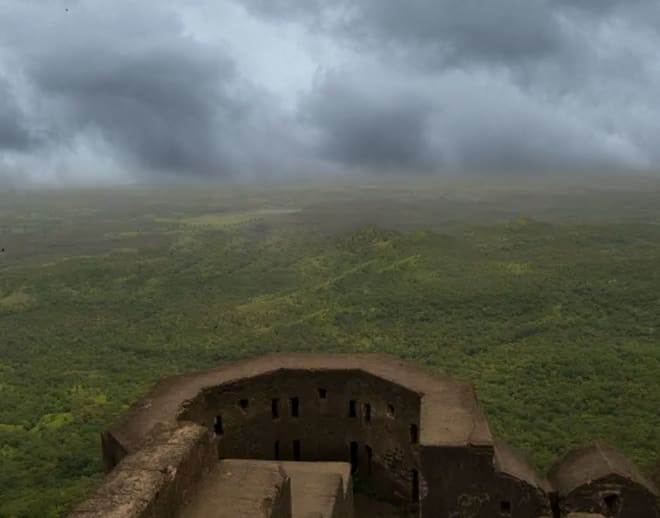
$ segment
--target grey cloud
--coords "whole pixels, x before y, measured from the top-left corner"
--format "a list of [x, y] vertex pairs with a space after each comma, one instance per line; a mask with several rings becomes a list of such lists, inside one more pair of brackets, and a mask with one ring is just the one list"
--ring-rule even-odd
[[319, 132], [318, 151], [323, 158], [354, 168], [383, 170], [407, 168], [418, 169], [428, 167], [431, 162], [429, 144], [426, 139], [428, 110], [423, 102], [406, 92], [396, 92], [384, 95], [376, 89], [363, 90], [352, 84], [349, 76], [337, 73], [329, 76], [314, 90], [306, 101], [304, 112], [313, 128]]
[[412, 47], [413, 51], [423, 50], [427, 60], [431, 62], [455, 62], [463, 60], [474, 60], [489, 63], [524, 59], [537, 59], [556, 52], [562, 47], [563, 41], [561, 27], [555, 18], [534, 7], [533, 3], [525, 0], [508, 0], [500, 2], [484, 2], [477, 0], [419, 0], [411, 2], [379, 2], [369, 0], [363, 5], [363, 10], [345, 30], [350, 33], [356, 30], [363, 33], [365, 37], [373, 39], [375, 43], [389, 41]]
[[547, 2], [531, 2], [523, 0], [504, 0], [496, 2], [484, 2], [477, 0], [413, 0], [406, 2], [394, 0], [364, 0], [356, 4], [345, 0], [334, 3], [329, 7], [318, 2], [301, 3], [293, 0], [280, 0], [273, 3], [262, 0], [242, 0], [247, 8], [259, 15], [280, 18], [288, 16], [294, 19], [302, 19], [320, 26], [347, 40], [392, 52], [410, 51], [405, 53], [406, 58], [435, 63], [454, 63], [466, 59], [489, 63], [506, 62], [523, 59], [537, 59], [562, 51], [566, 35], [556, 16], [547, 6]]
[[306, 2], [294, 0], [239, 0], [251, 13], [280, 20], [291, 19], [318, 26], [350, 40], [373, 40], [380, 45], [391, 43], [418, 48], [425, 45], [442, 57], [481, 59], [491, 63], [493, 59], [509, 62], [521, 59], [537, 58], [565, 52], [577, 41], [570, 41], [571, 35], [566, 26], [578, 13], [588, 14], [590, 25], [611, 21], [613, 16], [657, 29], [654, 22], [660, 17], [660, 4], [654, 0], [633, 0], [626, 2], [615, 0], [503, 0], [495, 2], [483, 2], [479, 0], [412, 0], [405, 2], [394, 0], [364, 0], [360, 2], [345, 0], [329, 3], [318, 0]]
[[[25, 75], [40, 100], [37, 116], [47, 128], [44, 147], [70, 147], [75, 139], [90, 133], [100, 134], [117, 160], [127, 168], [146, 174], [232, 176], [249, 171], [261, 164], [254, 149], [270, 150], [269, 163], [271, 170], [281, 170], [292, 162], [285, 155], [296, 140], [284, 132], [279, 137], [273, 126], [280, 123], [277, 107], [259, 87], [240, 76], [232, 59], [225, 48], [202, 43], [184, 34], [180, 20], [169, 10], [153, 6], [126, 7], [126, 16], [121, 8], [107, 9], [96, 3], [96, 9], [83, 10], [83, 4], [70, 10], [72, 18], [80, 16], [75, 24], [61, 18], [62, 12], [52, 14], [61, 20], [56, 32], [47, 26], [42, 28], [45, 41], [58, 41], [57, 46], [24, 40], [22, 30], [4, 35], [17, 50]], [[19, 118], [9, 112], [8, 119], [15, 123]]]
[[[14, 178], [43, 164], [58, 163], [57, 175], [64, 175], [70, 164], [78, 163], [81, 169], [121, 170], [153, 177], [188, 175], [258, 177], [306, 171], [318, 174], [337, 169], [378, 171], [618, 169], [655, 167], [660, 161], [660, 113], [655, 105], [660, 78], [657, 50], [660, 39], [660, 5], [654, 0], [502, 0], [494, 3], [477, 0], [363, 0], [359, 2], [308, 0], [193, 0], [182, 3], [87, 0], [52, 1], [8, 0], [0, 6], [0, 178]], [[293, 34], [307, 62], [273, 89], [274, 75], [297, 66], [266, 47], [265, 41], [275, 42], [283, 34]], [[191, 11], [212, 21], [199, 30], [184, 19]], [[226, 31], [227, 18], [238, 25], [259, 19], [243, 37], [240, 28]], [[275, 31], [262, 42], [257, 36], [265, 23]], [[295, 85], [303, 74], [312, 75], [315, 64], [317, 76], [307, 84]], [[2, 66], [5, 57], [17, 66]]]
[[[570, 100], [560, 101], [545, 97], [536, 98], [500, 74], [458, 71], [448, 72], [438, 77], [411, 79], [402, 91], [389, 92], [379, 80], [383, 75], [355, 67], [330, 74], [311, 94], [307, 111], [320, 134], [320, 150], [324, 156], [352, 167], [377, 171], [391, 169], [410, 171], [448, 170], [455, 171], [492, 171], [525, 172], [571, 170], [616, 170], [645, 167], [654, 160], [649, 151], [654, 147], [628, 131], [645, 123], [637, 118], [619, 120], [612, 124], [595, 124], [597, 116], [614, 119], [616, 114], [602, 113], [591, 106], [576, 106]], [[366, 77], [372, 77], [375, 88], [368, 90], [363, 83]]]
[[[338, 94], [332, 95], [337, 86], [321, 84], [311, 96], [327, 106], [314, 112], [316, 126], [320, 128], [325, 151], [339, 161], [380, 164], [370, 151], [379, 147], [369, 140], [376, 137], [377, 143], [402, 140], [405, 152], [391, 157], [402, 167], [431, 161], [436, 168], [495, 170], [617, 169], [654, 167], [659, 158], [653, 141], [660, 141], [660, 130], [649, 125], [649, 113], [656, 113], [655, 93], [660, 86], [660, 68], [654, 58], [657, 41], [655, 31], [660, 5], [653, 0], [634, 0], [629, 3], [589, 0], [576, 1], [560, 0], [482, 2], [474, 0], [366, 0], [358, 3], [334, 1], [329, 8], [313, 3], [305, 11], [297, 1], [280, 0], [267, 6], [265, 1], [242, 0], [248, 9], [257, 15], [280, 20], [286, 18], [317, 27], [341, 41], [363, 61], [377, 63], [384, 72], [374, 77], [368, 66], [362, 71], [353, 63]], [[380, 117], [369, 100], [385, 85], [398, 82], [404, 76], [410, 85], [408, 94], [393, 100]], [[386, 114], [407, 113], [398, 128]], [[426, 112], [414, 111], [421, 104]]]
[[178, 46], [171, 48], [160, 47], [144, 53], [126, 54], [103, 48], [80, 49], [74, 54], [64, 54], [31, 64], [31, 73], [39, 91], [48, 97], [56, 98], [61, 125], [57, 129], [58, 137], [63, 139], [87, 128], [97, 128], [111, 144], [130, 155], [140, 165], [155, 171], [188, 171], [210, 174], [230, 173], [237, 168], [236, 158], [227, 146], [232, 134], [232, 126], [240, 124], [249, 108], [244, 99], [229, 92], [236, 78], [230, 61], [182, 41]]
[[9, 84], [0, 77], [0, 150], [21, 151], [30, 149], [34, 144], [34, 139], [30, 132], [25, 114], [18, 105], [12, 92]]

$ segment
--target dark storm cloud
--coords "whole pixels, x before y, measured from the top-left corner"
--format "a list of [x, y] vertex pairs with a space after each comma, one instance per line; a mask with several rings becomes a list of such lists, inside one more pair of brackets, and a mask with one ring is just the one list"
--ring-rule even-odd
[[230, 91], [236, 76], [233, 66], [225, 57], [212, 54], [185, 40], [173, 47], [161, 46], [141, 52], [125, 53], [105, 47], [79, 48], [60, 53], [55, 60], [48, 56], [30, 63], [30, 74], [40, 92], [47, 97], [57, 99], [55, 110], [59, 113], [56, 137], [61, 139], [90, 127], [97, 128], [108, 142], [131, 157], [141, 166], [153, 171], [192, 172], [211, 174], [229, 174], [238, 168], [237, 158], [229, 146], [233, 130], [250, 116], [247, 102]]
[[[374, 77], [373, 67], [349, 66], [343, 71], [345, 83], [336, 95], [336, 72], [326, 85], [321, 80], [311, 98], [323, 99], [324, 109], [313, 112], [315, 125], [321, 129], [326, 153], [341, 161], [363, 166], [370, 155], [372, 166], [380, 163], [369, 151], [376, 148], [367, 136], [377, 138], [377, 143], [403, 139], [404, 150], [413, 150], [415, 156], [431, 157], [436, 168], [494, 170], [618, 169], [655, 167], [660, 159], [659, 147], [650, 141], [660, 141], [655, 93], [660, 86], [660, 64], [656, 56], [660, 4], [654, 0], [635, 0], [628, 2], [589, 0], [502, 0], [494, 3], [475, 0], [376, 0], [302, 3], [291, 0], [242, 0], [249, 12], [272, 20], [293, 20], [316, 27], [354, 53], [357, 62], [373, 63], [382, 72]], [[392, 100], [382, 117], [375, 116], [371, 99], [390, 83], [399, 83], [402, 76], [409, 84], [407, 95]], [[393, 160], [403, 167], [416, 163], [405, 151]], [[387, 118], [388, 113], [408, 113], [400, 127]], [[428, 110], [422, 117], [413, 107], [422, 105]], [[425, 120], [411, 129], [406, 123]], [[417, 149], [408, 138], [418, 142]]]
[[628, 2], [613, 0], [501, 0], [495, 2], [484, 2], [480, 0], [412, 0], [405, 2], [394, 0], [363, 0], [359, 2], [344, 0], [329, 3], [318, 0], [305, 2], [294, 0], [239, 0], [252, 13], [277, 20], [295, 19], [322, 28], [346, 39], [356, 41], [372, 40], [379, 45], [393, 43], [417, 49], [426, 45], [438, 53], [438, 58], [452, 56], [465, 59], [514, 61], [527, 58], [537, 58], [571, 50], [571, 46], [580, 42], [580, 38], [573, 39], [569, 26], [578, 14], [587, 14], [589, 25], [613, 21], [631, 21], [655, 30], [660, 29], [655, 23], [660, 15], [660, 4], [654, 0], [632, 0]]
[[[272, 126], [279, 123], [276, 106], [260, 88], [239, 75], [234, 63], [224, 47], [201, 43], [183, 32], [181, 21], [172, 11], [147, 5], [135, 6], [120, 2], [111, 9], [95, 4], [93, 9], [75, 4], [67, 11], [62, 3], [54, 9], [35, 4], [11, 12], [19, 26], [29, 14], [49, 15], [49, 23], [34, 23], [42, 39], [28, 40], [22, 30], [12, 30], [8, 19], [4, 37], [20, 62], [22, 73], [40, 102], [34, 117], [47, 126], [46, 137], [41, 143], [43, 148], [70, 147], [75, 139], [92, 133], [102, 139], [115, 161], [139, 174], [234, 176], [264, 165], [263, 158], [255, 156], [254, 149], [266, 151], [278, 145], [282, 153], [294, 141], [285, 133], [278, 137]], [[0, 101], [0, 138], [4, 137], [5, 145], [26, 149], [29, 135], [10, 99], [4, 96]], [[288, 162], [281, 156], [270, 156], [270, 170], [281, 168]]]
[[83, 0], [7, 0], [0, 5], [0, 179], [56, 167], [55, 177], [66, 177], [67, 169], [120, 171], [157, 178], [162, 175], [235, 176], [337, 171], [550, 170], [656, 168], [660, 160], [660, 116], [656, 99], [660, 84], [660, 4], [655, 0], [497, 0], [372, 0], [327, 2], [319, 0], [188, 0], [184, 3]]
[[406, 2], [394, 0], [365, 0], [358, 2], [343, 0], [329, 4], [318, 2], [298, 2], [294, 0], [281, 0], [274, 2], [263, 0], [242, 0], [247, 8], [257, 14], [278, 18], [304, 19], [332, 32], [337, 36], [376, 49], [405, 52], [407, 57], [415, 55], [417, 60], [444, 61], [457, 62], [465, 59], [492, 62], [537, 58], [558, 52], [563, 48], [565, 35], [557, 17], [546, 8], [546, 3], [522, 0], [503, 0], [496, 2], [484, 2], [480, 0], [413, 0]]
[[25, 115], [17, 103], [11, 88], [7, 81], [0, 77], [0, 152], [4, 151], [23, 151], [29, 149], [34, 143], [34, 139], [30, 132]]
[[418, 99], [403, 92], [396, 92], [384, 95], [371, 89], [362, 91], [350, 83], [350, 78], [337, 73], [326, 78], [307, 100], [304, 111], [309, 123], [320, 133], [319, 148], [320, 155], [324, 158], [347, 166], [370, 170], [409, 169], [427, 168], [432, 163], [427, 135], [427, 125], [428, 107]]

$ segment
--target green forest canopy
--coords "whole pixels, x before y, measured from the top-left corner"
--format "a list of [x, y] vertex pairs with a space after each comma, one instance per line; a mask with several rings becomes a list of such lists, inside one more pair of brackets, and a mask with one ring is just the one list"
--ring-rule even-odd
[[389, 353], [474, 383], [496, 436], [528, 451], [541, 471], [573, 444], [602, 438], [626, 453], [649, 473], [660, 449], [660, 189], [544, 189], [480, 190], [453, 185], [435, 186], [384, 185], [207, 189], [139, 189], [84, 191], [28, 191], [0, 194], [0, 296], [0, 516], [61, 516], [86, 494], [101, 477], [99, 433], [160, 377], [271, 351], [375, 351]]

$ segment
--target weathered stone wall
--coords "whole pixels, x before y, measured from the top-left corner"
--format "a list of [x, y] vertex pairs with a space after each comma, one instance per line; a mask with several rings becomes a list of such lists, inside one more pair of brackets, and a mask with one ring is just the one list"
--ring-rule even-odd
[[169, 429], [156, 431], [139, 451], [127, 456], [114, 468], [94, 494], [72, 513], [72, 518], [88, 518], [100, 516], [111, 518], [169, 518], [174, 517], [179, 505], [189, 497], [199, 481], [217, 461], [215, 454], [217, 450], [216, 439], [209, 434], [208, 429], [188, 422], [174, 430]]
[[102, 456], [105, 470], [108, 472], [112, 470], [128, 453], [116, 439], [112, 434], [106, 431], [101, 434]]
[[617, 475], [610, 476], [579, 486], [567, 495], [560, 497], [558, 503], [562, 513], [576, 512], [597, 513], [608, 517], [621, 518], [660, 518], [660, 509], [656, 498], [648, 489]]
[[188, 500], [179, 505], [177, 518], [291, 518], [293, 512], [291, 478], [279, 464], [265, 461], [239, 460], [231, 459], [216, 462], [214, 467], [195, 489]]
[[180, 419], [193, 421], [217, 431], [220, 458], [238, 458], [354, 462], [358, 477], [368, 479], [370, 485], [383, 497], [397, 500], [413, 498], [413, 470], [420, 471], [418, 447], [420, 404], [419, 394], [361, 371], [301, 371], [284, 370], [207, 390], [180, 415]]
[[[427, 373], [387, 358], [316, 356], [269, 357], [165, 380], [102, 437], [104, 461], [108, 469], [117, 465], [94, 496], [76, 511], [79, 518], [90, 516], [101, 509], [104, 516], [141, 517], [168, 516], [189, 497], [204, 472], [219, 459], [341, 461], [353, 464], [359, 485], [365, 483], [381, 497], [400, 502], [419, 501], [422, 516], [457, 518], [533, 518], [550, 515], [547, 483], [511, 449], [494, 442], [471, 386], [445, 379], [436, 380]], [[599, 513], [610, 518], [660, 518], [656, 501], [657, 493], [628, 463], [601, 446], [569, 457], [563, 473], [552, 481], [558, 500], [555, 518], [575, 512]], [[623, 467], [618, 472], [612, 464], [612, 458]]]
[[494, 518], [501, 517], [526, 518], [550, 515], [549, 502], [544, 492], [521, 481], [495, 471], [493, 460], [493, 449], [489, 447], [471, 447], [463, 448], [441, 447], [423, 447], [421, 456], [426, 485], [421, 496], [421, 508], [423, 516], [441, 516], [449, 518]]

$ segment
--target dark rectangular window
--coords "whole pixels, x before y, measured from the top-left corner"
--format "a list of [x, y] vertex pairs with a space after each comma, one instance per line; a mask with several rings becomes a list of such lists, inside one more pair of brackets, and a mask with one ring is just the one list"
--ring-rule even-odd
[[272, 416], [273, 420], [279, 417], [279, 399], [272, 399], [271, 406]]
[[509, 501], [501, 501], [500, 509], [502, 514], [506, 515], [510, 515], [511, 513], [511, 502]]
[[356, 401], [354, 400], [350, 400], [349, 403], [349, 417], [351, 417], [353, 418], [357, 416], [356, 407]]
[[249, 406], [249, 400], [247, 399], [242, 399], [239, 401], [239, 405], [241, 409], [245, 412], [248, 410]]
[[215, 418], [214, 427], [215, 434], [220, 435], [222, 435], [224, 431], [223, 426], [222, 415], [221, 417], [220, 415]]
[[274, 459], [276, 460], [280, 460], [280, 445], [279, 441], [275, 441], [274, 444]]
[[300, 461], [301, 459], [301, 444], [299, 440], [294, 440], [293, 443], [293, 455], [294, 461]]
[[418, 427], [414, 424], [410, 426], [410, 441], [412, 444], [416, 444], [419, 442], [419, 438]]
[[319, 398], [322, 399], [326, 399], [327, 397], [327, 390], [324, 388], [320, 388], [318, 389], [319, 393]]
[[371, 447], [367, 445], [365, 447], [367, 459], [367, 474], [371, 476], [372, 466], [372, 461], [373, 451]]
[[298, 417], [299, 415], [299, 399], [298, 397], [294, 397], [290, 399], [291, 407], [291, 416], [294, 417]]
[[356, 473], [358, 469], [359, 462], [358, 455], [358, 443], [353, 441], [354, 442], [350, 442], [350, 455], [351, 473]]
[[411, 497], [413, 502], [417, 503], [419, 499], [419, 475], [417, 470], [413, 469], [411, 475]]
[[371, 420], [371, 406], [369, 403], [365, 403], [364, 406], [364, 418], [366, 422], [370, 422]]
[[393, 405], [392, 404], [388, 404], [387, 407], [387, 416], [391, 418], [394, 418], [395, 414], [395, 410]]

